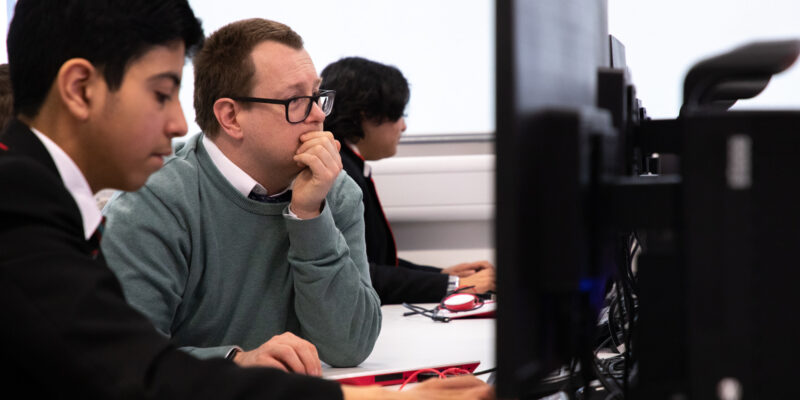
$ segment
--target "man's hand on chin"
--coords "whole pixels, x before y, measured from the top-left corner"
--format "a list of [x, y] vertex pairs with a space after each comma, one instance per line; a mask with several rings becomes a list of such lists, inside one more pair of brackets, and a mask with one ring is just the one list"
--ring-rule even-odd
[[294, 182], [290, 209], [299, 219], [309, 219], [318, 216], [323, 208], [323, 202], [325, 198], [343, 167], [339, 152], [341, 145], [334, 137], [331, 132], [323, 131], [317, 131], [304, 134], [300, 137], [301, 144], [294, 157], [294, 161], [305, 167], [299, 174]]

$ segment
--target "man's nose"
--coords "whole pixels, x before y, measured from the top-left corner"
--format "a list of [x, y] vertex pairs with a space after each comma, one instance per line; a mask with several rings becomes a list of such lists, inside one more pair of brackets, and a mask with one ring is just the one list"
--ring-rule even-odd
[[313, 102], [309, 115], [306, 119], [307, 122], [319, 123], [323, 122], [326, 116], [321, 107], [317, 102]]

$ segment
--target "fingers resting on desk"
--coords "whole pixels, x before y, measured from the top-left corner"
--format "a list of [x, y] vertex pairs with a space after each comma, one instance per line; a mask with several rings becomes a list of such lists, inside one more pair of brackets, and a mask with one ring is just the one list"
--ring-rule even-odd
[[253, 350], [236, 354], [234, 361], [241, 366], [249, 367], [254, 366], [278, 368], [285, 371], [315, 376], [321, 376], [321, 363], [315, 346], [309, 342], [289, 332], [274, 336], [265, 343]]
[[488, 291], [493, 291], [496, 289], [495, 280], [495, 270], [492, 268], [488, 269], [485, 269], [467, 277], [460, 278], [460, 287], [473, 286], [476, 293], [484, 293]]
[[449, 267], [443, 269], [442, 273], [459, 276], [461, 278], [467, 277], [472, 275], [482, 270], [489, 269], [494, 269], [494, 265], [488, 261], [482, 260], [483, 261], [468, 262], [459, 264]]

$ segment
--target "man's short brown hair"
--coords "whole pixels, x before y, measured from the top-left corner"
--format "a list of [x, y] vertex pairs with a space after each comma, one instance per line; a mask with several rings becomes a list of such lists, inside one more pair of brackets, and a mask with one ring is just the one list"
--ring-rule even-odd
[[[197, 123], [204, 133], [212, 137], [219, 133], [220, 126], [213, 111], [213, 105], [218, 98], [233, 96], [249, 96], [252, 88], [255, 68], [251, 55], [254, 48], [259, 44], [266, 41], [274, 41], [296, 49], [303, 49], [303, 39], [288, 26], [278, 22], [257, 18], [238, 21], [224, 26], [207, 38], [202, 49], [194, 58], [194, 74], [195, 78], [194, 103]], [[245, 103], [243, 107], [250, 106]]]

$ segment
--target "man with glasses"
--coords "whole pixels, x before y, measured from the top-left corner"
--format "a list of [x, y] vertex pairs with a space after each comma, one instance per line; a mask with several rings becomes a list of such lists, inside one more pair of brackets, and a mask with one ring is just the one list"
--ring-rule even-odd
[[322, 131], [323, 122], [333, 105], [335, 92], [320, 90], [320, 79], [299, 35], [283, 24], [261, 19], [250, 19], [229, 24], [207, 38], [203, 48], [194, 58], [195, 80], [194, 102], [198, 124], [204, 132], [188, 139], [140, 191], [120, 195], [106, 206], [107, 225], [102, 246], [110, 265], [122, 282], [127, 300], [152, 320], [158, 329], [186, 351], [201, 358], [226, 357], [243, 366], [268, 366], [311, 375], [321, 375], [320, 359], [333, 366], [353, 366], [362, 362], [371, 352], [381, 326], [380, 301], [370, 282], [364, 236], [363, 210], [360, 188], [341, 170], [340, 145], [330, 132]]

